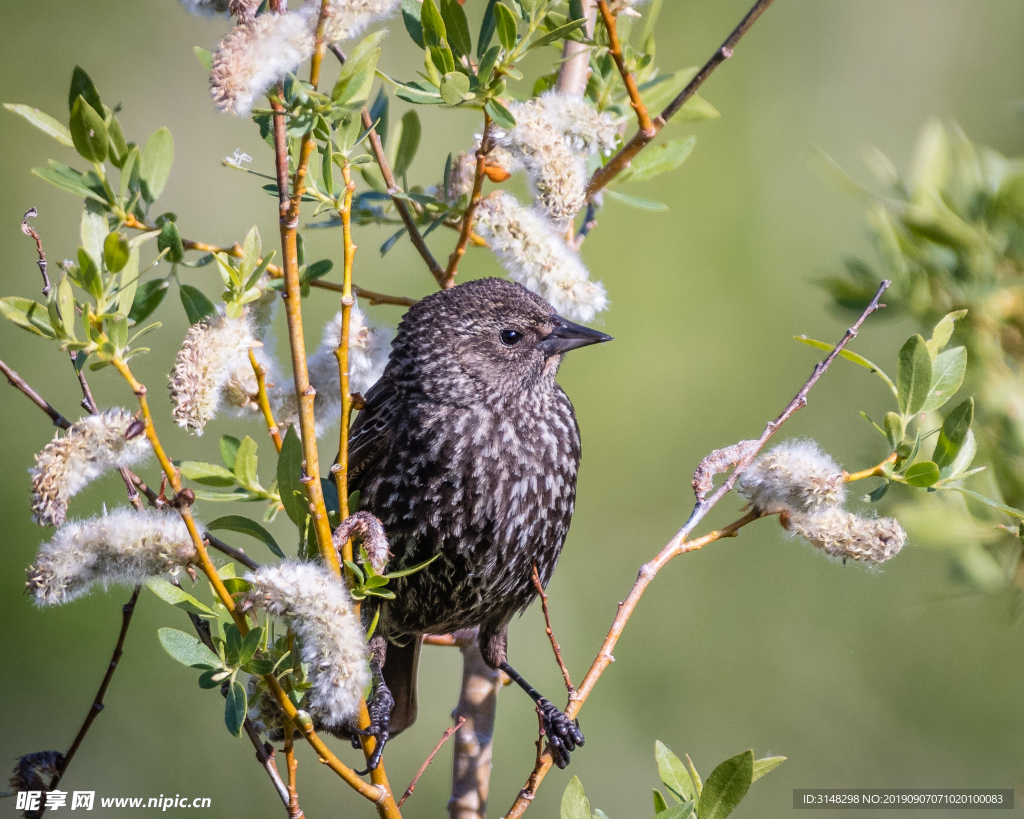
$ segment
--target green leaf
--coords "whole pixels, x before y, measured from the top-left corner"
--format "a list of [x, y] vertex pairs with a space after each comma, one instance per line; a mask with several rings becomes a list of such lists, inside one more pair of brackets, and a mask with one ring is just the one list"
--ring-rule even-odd
[[693, 813], [695, 802], [694, 800], [689, 800], [685, 802], [671, 807], [666, 810], [656, 814], [656, 819], [688, 819]]
[[0, 299], [0, 314], [17, 325], [38, 335], [48, 338], [56, 338], [56, 333], [51, 324], [47, 307], [27, 298], [13, 296]]
[[174, 221], [168, 220], [162, 225], [159, 236], [157, 238], [157, 246], [159, 251], [167, 251], [165, 256], [168, 261], [174, 263], [178, 263], [182, 261], [184, 257], [184, 248], [178, 227]]
[[217, 312], [215, 305], [204, 293], [197, 288], [183, 283], [180, 287], [180, 297], [190, 324], [195, 324], [207, 317], [216, 316]]
[[936, 483], [940, 478], [940, 474], [938, 466], [933, 461], [922, 461], [914, 464], [907, 469], [904, 477], [909, 485], [917, 487], [929, 487]]
[[420, 21], [421, 9], [421, 5], [420, 0], [402, 0], [401, 5], [403, 20], [407, 31], [411, 38], [420, 49], [425, 49], [425, 44], [423, 38], [423, 29]]
[[240, 515], [228, 515], [216, 519], [205, 526], [209, 530], [229, 530], [249, 535], [264, 543], [277, 556], [284, 559], [285, 555], [269, 531], [258, 523]]
[[784, 756], [771, 756], [760, 759], [754, 760], [752, 778], [752, 782], [756, 782], [760, 778], [774, 769], [788, 758]]
[[902, 442], [905, 436], [905, 429], [902, 417], [898, 413], [892, 412], [888, 412], [885, 417], [884, 423], [886, 436], [894, 451]]
[[352, 52], [342, 69], [337, 82], [332, 92], [332, 98], [337, 104], [357, 107], [362, 105], [368, 98], [374, 79], [376, 66], [381, 54], [380, 45], [387, 31], [380, 31], [365, 37]]
[[129, 319], [137, 324], [149, 317], [159, 306], [163, 300], [169, 288], [169, 279], [158, 279], [144, 283], [137, 288], [129, 315]]
[[[490, 43], [496, 28], [494, 8], [497, 0], [489, 0], [483, 16], [477, 44], [477, 57], [482, 65], [484, 62], [484, 56], [488, 51], [490, 47]], [[485, 76], [482, 72], [478, 72], [478, 76], [484, 77]]]
[[54, 118], [36, 108], [22, 104], [12, 104], [8, 103], [3, 106], [8, 110], [22, 117], [37, 128], [67, 147], [75, 147], [71, 133], [65, 125]]
[[967, 365], [967, 352], [965, 347], [957, 347], [937, 354], [932, 363], [932, 379], [927, 399], [922, 407], [922, 411], [931, 411], [944, 405], [961, 387], [965, 377]]
[[169, 177], [174, 157], [174, 144], [171, 132], [165, 127], [161, 127], [152, 134], [147, 141], [142, 153], [139, 172], [142, 185], [142, 194], [146, 201], [152, 203], [162, 194]]
[[223, 487], [234, 486], [236, 482], [234, 473], [218, 465], [200, 461], [181, 461], [178, 466], [183, 477], [200, 484], [215, 487]]
[[196, 57], [201, 66], [207, 71], [211, 71], [213, 67], [213, 59], [212, 54], [209, 50], [196, 46], [193, 50]]
[[80, 155], [89, 162], [100, 163], [106, 161], [109, 145], [109, 137], [103, 117], [98, 113], [80, 96], [72, 106], [70, 124], [70, 131], [75, 148]]
[[66, 274], [61, 277], [55, 295], [56, 305], [68, 338], [75, 340], [74, 324], [76, 318], [75, 305], [75, 300], [71, 284]]
[[[881, 368], [862, 356], [845, 349], [840, 352], [840, 357], [859, 365], [878, 375], [889, 387], [894, 395], [898, 395], [897, 387]], [[799, 342], [815, 348], [831, 352], [835, 345], [825, 342], [809, 338], [804, 335], [792, 337]]]
[[932, 381], [932, 364], [926, 343], [921, 335], [914, 335], [906, 342], [899, 352], [897, 376], [898, 398], [901, 410], [906, 418], [920, 411], [928, 398]]
[[485, 104], [485, 110], [496, 125], [503, 129], [508, 130], [515, 127], [516, 122], [514, 117], [508, 109], [495, 99], [490, 99]]
[[151, 577], [146, 582], [147, 587], [162, 599], [172, 605], [192, 614], [203, 617], [217, 617], [216, 612], [182, 589], [161, 577]]
[[302, 529], [309, 515], [307, 498], [304, 487], [300, 480], [303, 457], [302, 445], [294, 425], [288, 427], [283, 440], [277, 467], [278, 490], [286, 512], [295, 525]]
[[518, 26], [516, 18], [512, 11], [503, 2], [497, 2], [494, 7], [495, 22], [499, 39], [500, 42], [507, 52], [511, 51], [516, 45], [518, 32]]
[[729, 815], [742, 800], [748, 791], [753, 778], [753, 752], [748, 750], [725, 761], [715, 768], [704, 785], [697, 810], [700, 819], [723, 819]]
[[68, 104], [70, 111], [79, 96], [84, 97], [87, 103], [98, 113], [103, 113], [104, 108], [99, 94], [89, 75], [80, 67], [76, 65], [73, 72], [69, 93]]
[[418, 114], [411, 109], [403, 115], [401, 122], [401, 132], [393, 168], [395, 176], [400, 179], [405, 176], [416, 154], [421, 140], [422, 128]]
[[637, 156], [620, 176], [620, 181], [626, 181], [643, 182], [648, 181], [656, 176], [673, 170], [680, 166], [688, 157], [692, 151], [696, 141], [696, 137], [692, 135], [684, 138], [671, 140], [665, 143], [649, 148]]
[[31, 173], [53, 185], [77, 196], [97, 201], [106, 204], [106, 199], [89, 187], [81, 173], [61, 163], [57, 163], [51, 160], [51, 168], [36, 167], [32, 169]]
[[497, 62], [501, 52], [500, 46], [496, 45], [488, 49], [481, 58], [479, 63], [477, 76], [481, 85], [485, 85], [490, 81], [491, 75]]
[[219, 448], [222, 459], [228, 468], [233, 470], [238, 450], [241, 444], [241, 440], [229, 435], [223, 435], [220, 439], [219, 444]]
[[1018, 520], [1024, 520], [1024, 511], [1012, 507], [961, 486], [954, 484], [950, 484], [943, 488], [951, 489], [959, 492], [964, 495], [1000, 511]]
[[680, 802], [697, 798], [695, 788], [682, 760], [660, 741], [656, 741], [656, 758], [660, 779], [671, 792], [676, 799]]
[[257, 627], [252, 629], [244, 636], [239, 652], [239, 657], [238, 661], [239, 665], [246, 665], [251, 660], [262, 643], [263, 637], [263, 627]]
[[949, 341], [952, 335], [956, 321], [966, 316], [968, 311], [965, 309], [947, 313], [934, 327], [931, 338], [927, 343], [929, 351], [934, 359], [938, 354], [946, 345]]
[[560, 819], [591, 819], [591, 810], [589, 801], [586, 796], [582, 784], [577, 776], [572, 777], [563, 794], [560, 811]]
[[421, 570], [433, 562], [441, 557], [440, 552], [432, 557], [422, 562], [401, 570], [389, 572], [386, 576], [389, 580], [406, 576], [413, 574]]
[[444, 21], [436, 5], [433, 0], [424, 0], [422, 4], [420, 19], [422, 27], [424, 44], [428, 47], [441, 47], [446, 41], [446, 30]]
[[586, 19], [580, 19], [571, 21], [553, 30], [530, 43], [530, 50], [535, 49], [564, 38], [583, 27], [586, 23]]
[[158, 630], [158, 638], [165, 651], [173, 658], [184, 665], [195, 668], [221, 668], [221, 659], [195, 637], [173, 628], [163, 627]]
[[940, 473], [943, 480], [959, 478], [968, 470], [973, 462], [978, 450], [977, 443], [973, 430], [968, 430], [966, 437], [958, 453], [951, 463], [940, 469]]
[[963, 402], [951, 411], [944, 421], [937, 440], [933, 454], [933, 459], [940, 469], [951, 464], [956, 457], [964, 443], [973, 421], [974, 413], [974, 402], [973, 397]]
[[462, 73], [457, 71], [453, 71], [444, 75], [441, 82], [440, 93], [445, 102], [450, 105], [457, 105], [462, 102], [465, 95], [469, 92], [470, 84], [469, 77]]
[[251, 437], [246, 436], [242, 441], [236, 453], [236, 457], [233, 469], [234, 474], [241, 486], [247, 489], [252, 489], [259, 486], [257, 470], [258, 461], [257, 454], [258, 445]]
[[653, 801], [655, 816], [656, 816], [668, 810], [668, 805], [663, 794], [656, 787], [653, 791]]
[[103, 257], [107, 270], [113, 273], [117, 273], [123, 270], [128, 261], [131, 250], [127, 238], [118, 232], [111, 232], [106, 238], [103, 245]]
[[642, 210], [654, 212], [663, 212], [669, 210], [668, 205], [657, 201], [623, 193], [614, 189], [608, 188], [604, 192], [605, 195], [630, 207]]
[[231, 672], [224, 669], [218, 668], [216, 669], [209, 669], [200, 674], [198, 681], [200, 688], [205, 689], [219, 688], [223, 681], [230, 676]]
[[233, 680], [229, 688], [225, 703], [225, 723], [230, 733], [240, 738], [247, 710], [247, 699], [245, 689], [238, 680]]
[[467, 56], [472, 53], [472, 45], [467, 18], [464, 9], [457, 0], [441, 0], [440, 12], [445, 26], [447, 40], [450, 46], [457, 54]]
[[117, 312], [126, 317], [132, 308], [139, 283], [139, 249], [135, 247], [130, 249], [127, 261], [120, 273], [116, 299], [116, 306]]

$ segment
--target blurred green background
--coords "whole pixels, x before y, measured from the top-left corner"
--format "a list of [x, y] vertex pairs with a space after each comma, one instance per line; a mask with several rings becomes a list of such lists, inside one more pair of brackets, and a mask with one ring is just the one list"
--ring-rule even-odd
[[[1022, 121], [1024, 5], [1011, 0], [778, 0], [703, 90], [723, 118], [695, 126], [671, 125], [671, 135], [698, 134], [697, 150], [680, 170], [634, 192], [669, 203], [668, 213], [643, 213], [609, 201], [582, 255], [613, 301], [603, 326], [616, 343], [569, 356], [560, 379], [576, 405], [585, 445], [576, 516], [550, 595], [556, 631], [574, 678], [581, 679], [638, 569], [676, 530], [691, 509], [691, 470], [709, 449], [756, 435], [804, 382], [815, 354], [790, 340], [797, 333], [838, 340], [850, 318], [833, 313], [814, 279], [839, 267], [842, 253], [866, 251], [860, 208], [812, 172], [807, 148], [819, 146], [864, 181], [863, 149], [874, 144], [906, 170], [920, 126], [931, 115], [960, 123], [971, 137], [1010, 156], [1024, 152]], [[1024, 647], [1005, 599], [972, 597], [950, 580], [947, 556], [914, 537], [898, 558], [877, 574], [830, 563], [768, 522], [669, 565], [648, 591], [581, 718], [588, 741], [567, 772], [550, 774], [530, 815], [553, 817], [569, 775], [580, 775], [592, 803], [616, 819], [649, 814], [656, 738], [692, 756], [701, 773], [744, 748], [787, 755], [790, 760], [755, 786], [736, 816], [787, 816], [797, 787], [1014, 787], [1024, 780]], [[161, 208], [177, 212], [183, 236], [231, 244], [256, 222], [268, 247], [277, 246], [275, 202], [254, 179], [220, 165], [238, 147], [255, 157], [254, 169], [272, 173], [272, 156], [251, 123], [214, 113], [192, 46], [214, 47], [225, 21], [190, 17], [177, 2], [53, 2], [3, 4], [0, 101], [30, 103], [63, 119], [71, 70], [77, 62], [89, 71], [108, 105], [121, 101], [126, 133], [139, 143], [160, 124], [173, 131], [178, 156]], [[280, 817], [282, 808], [248, 746], [223, 730], [221, 697], [197, 689], [194, 674], [161, 652], [154, 630], [162, 624], [188, 628], [186, 619], [145, 591], [104, 710], [62, 785], [107, 796], [210, 795], [216, 816]], [[22, 593], [25, 569], [46, 534], [29, 521], [27, 468], [54, 431], [23, 397], [5, 385], [0, 395], [5, 423], [2, 493], [6, 539], [0, 558], [0, 608], [4, 645], [0, 676], [0, 760], [43, 749], [66, 749], [88, 708], [113, 646], [127, 589], [100, 592], [61, 610], [37, 611]], [[29, 168], [72, 154], [6, 111], [0, 117], [0, 292], [34, 297], [40, 288], [31, 242], [18, 231], [22, 213], [31, 205], [51, 263], [74, 254], [81, 203], [30, 175]], [[879, 381], [840, 362], [783, 434], [814, 437], [853, 472], [885, 457], [881, 442], [856, 413], [863, 408], [876, 417], [889, 408]], [[449, 721], [461, 670], [457, 651], [435, 647], [424, 652], [419, 723], [388, 748], [388, 774], [400, 793]], [[671, 0], [660, 16], [658, 57], [665, 71], [703, 62], [745, 12], [748, 0]], [[218, 421], [201, 440], [173, 428], [162, 385], [187, 323], [173, 293], [157, 316], [165, 322], [137, 373], [149, 386], [171, 455], [215, 460], [218, 435], [245, 425]], [[525, 696], [507, 691], [499, 709], [491, 798], [492, 817], [507, 809], [532, 766], [536, 722]], [[0, 325], [0, 355], [71, 418], [80, 398], [68, 361], [55, 347], [5, 322]], [[384, 291], [423, 296], [433, 282], [406, 241], [382, 260], [376, 250], [389, 232], [371, 228], [359, 230], [356, 283]], [[477, 123], [473, 115], [420, 108], [426, 136], [410, 178], [433, 185], [448, 152], [464, 149]], [[557, 702], [563, 687], [536, 608], [512, 626], [510, 660]], [[302, 747], [298, 780], [306, 816], [369, 815], [366, 806]], [[448, 751], [439, 755], [404, 811], [411, 818], [444, 815], [450, 765]], [[911, 329], [881, 316], [871, 319], [855, 348], [886, 367]], [[72, 504], [77, 516], [122, 503], [123, 490], [113, 476], [96, 484]], [[397, 23], [381, 68], [408, 79], [420, 62]], [[310, 347], [338, 305], [333, 296], [316, 290], [304, 306]], [[108, 369], [91, 377], [99, 403], [133, 405], [127, 390]], [[311, 258], [340, 257], [340, 231], [309, 232]], [[494, 261], [478, 250], [462, 266], [467, 276], [495, 272]], [[269, 483], [272, 446], [255, 421], [244, 430], [257, 439]], [[455, 234], [439, 230], [430, 238], [436, 254], [447, 256]], [[209, 267], [182, 278], [216, 293]], [[732, 520], [739, 504], [728, 498], [709, 523]], [[397, 308], [374, 308], [371, 315], [394, 323]], [[0, 815], [14, 815], [14, 800], [2, 800]], [[233, 540], [262, 559], [260, 545]], [[197, 507], [208, 518], [228, 510]]]

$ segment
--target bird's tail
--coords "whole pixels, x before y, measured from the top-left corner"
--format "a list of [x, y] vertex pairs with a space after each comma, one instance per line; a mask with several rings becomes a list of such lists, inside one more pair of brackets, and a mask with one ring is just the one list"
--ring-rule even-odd
[[412, 725], [418, 714], [417, 687], [418, 667], [422, 637], [416, 636], [404, 645], [389, 644], [382, 672], [384, 680], [391, 692], [395, 702], [390, 721], [390, 733], [392, 737]]

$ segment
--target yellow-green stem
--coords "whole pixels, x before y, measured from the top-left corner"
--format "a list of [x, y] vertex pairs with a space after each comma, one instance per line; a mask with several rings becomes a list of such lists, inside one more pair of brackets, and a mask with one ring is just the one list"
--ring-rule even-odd
[[280, 452], [283, 442], [270, 404], [265, 382], [266, 368], [258, 362], [254, 351], [250, 349], [249, 354], [249, 360], [255, 374], [258, 389], [257, 402], [264, 417], [268, 428], [268, 432], [272, 438], [278, 452]]

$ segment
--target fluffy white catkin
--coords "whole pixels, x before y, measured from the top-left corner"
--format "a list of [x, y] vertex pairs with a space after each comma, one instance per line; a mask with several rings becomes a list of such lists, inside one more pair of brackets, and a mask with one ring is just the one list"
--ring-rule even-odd
[[849, 559], [872, 563], [882, 563], [894, 557], [902, 548], [906, 540], [906, 533], [894, 518], [863, 518], [837, 507], [826, 507], [809, 514], [798, 513], [789, 515], [786, 525], [789, 531], [802, 537], [831, 557], [844, 560]]
[[63, 436], [58, 435], [35, 457], [36, 465], [30, 469], [33, 518], [38, 524], [61, 526], [65, 521], [69, 501], [90, 483], [108, 471], [130, 467], [145, 459], [153, 451], [145, 434], [136, 435], [129, 440], [125, 436], [135, 419], [127, 409], [115, 408], [99, 414], [84, 417], [73, 424]]
[[245, 576], [251, 587], [247, 594], [248, 601], [273, 616], [287, 618], [301, 643], [301, 658], [309, 667], [311, 684], [308, 709], [330, 727], [345, 726], [357, 712], [370, 681], [366, 640], [352, 599], [343, 581], [319, 564], [286, 561], [276, 566], [265, 567]]
[[591, 281], [587, 270], [577, 254], [569, 249], [561, 237], [555, 233], [543, 215], [522, 206], [512, 195], [498, 191], [482, 200], [477, 211], [477, 230], [485, 239], [512, 279], [544, 298], [563, 316], [572, 320], [588, 322], [609, 305], [602, 283]]
[[222, 40], [213, 56], [213, 65], [210, 77], [211, 95], [218, 109], [246, 117], [251, 111], [256, 98], [289, 73], [294, 71], [312, 55], [315, 43], [314, 33], [311, 27], [311, 11], [308, 7], [296, 13], [266, 13], [240, 23]]
[[[359, 36], [371, 23], [389, 18], [397, 11], [401, 4], [401, 0], [329, 0], [327, 10], [328, 17], [324, 32], [324, 40], [329, 43], [341, 42]], [[311, 22], [314, 27], [321, 4], [320, 0], [307, 0], [306, 7], [312, 9]]]
[[194, 544], [180, 515], [175, 511], [145, 510], [123, 507], [103, 515], [80, 521], [72, 521], [59, 528], [51, 540], [40, 547], [34, 564], [28, 570], [28, 589], [38, 605], [57, 605], [69, 602], [85, 594], [96, 584], [120, 583], [138, 584], [151, 577], [176, 573], [196, 556]]
[[758, 458], [745, 470], [737, 484], [736, 491], [749, 500], [756, 511], [766, 515], [788, 511], [804, 513], [841, 505], [846, 495], [843, 470], [813, 441], [792, 440], [783, 443]]
[[248, 315], [235, 319], [220, 316], [204, 319], [191, 327], [177, 356], [169, 381], [173, 417], [177, 424], [200, 436], [207, 422], [211, 420], [226, 400], [236, 407], [245, 408], [249, 402], [245, 396], [255, 394], [257, 382], [247, 355], [254, 341]]

